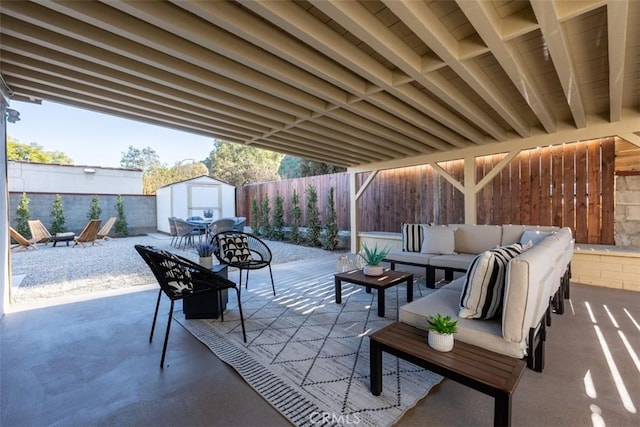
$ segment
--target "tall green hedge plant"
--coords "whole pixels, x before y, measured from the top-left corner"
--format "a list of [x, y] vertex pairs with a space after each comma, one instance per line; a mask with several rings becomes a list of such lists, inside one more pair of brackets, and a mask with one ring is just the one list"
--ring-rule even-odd
[[66, 232], [66, 220], [62, 198], [59, 194], [56, 194], [54, 201], [52, 205], [51, 214], [51, 223], [50, 232], [54, 235], [58, 233]]
[[27, 196], [26, 192], [23, 192], [18, 205], [16, 212], [17, 213], [16, 220], [16, 231], [26, 238], [31, 238], [30, 230], [28, 226], [28, 222], [30, 218], [30, 212], [29, 205], [30, 201]]

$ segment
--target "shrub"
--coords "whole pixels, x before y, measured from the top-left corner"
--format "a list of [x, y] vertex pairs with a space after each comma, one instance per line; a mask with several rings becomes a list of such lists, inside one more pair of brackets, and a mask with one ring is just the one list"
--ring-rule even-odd
[[265, 194], [262, 203], [260, 214], [261, 230], [260, 234], [265, 236], [270, 237], [271, 231], [269, 213], [270, 211], [268, 194]]
[[301, 216], [301, 210], [299, 204], [299, 197], [296, 191], [294, 189], [291, 199], [291, 208], [289, 213], [290, 223], [290, 240], [294, 243], [298, 244], [301, 241], [299, 229]]
[[260, 233], [259, 227], [260, 223], [260, 212], [257, 200], [254, 197], [251, 201], [250, 225], [253, 234], [259, 235]]
[[89, 219], [100, 219], [101, 211], [101, 209], [99, 199], [97, 195], [93, 195], [91, 200], [90, 209], [87, 215], [88, 220]]
[[328, 212], [326, 218], [326, 222], [325, 227], [326, 231], [323, 245], [324, 249], [329, 250], [333, 250], [337, 248], [338, 244], [338, 228], [336, 222], [336, 215], [334, 197], [334, 187], [330, 187], [328, 194], [328, 198], [327, 202], [328, 206]]
[[28, 224], [30, 217], [29, 205], [30, 201], [25, 192], [23, 192], [18, 206], [16, 211], [17, 215], [16, 220], [16, 231], [26, 238], [31, 238], [30, 230]]
[[128, 235], [127, 223], [126, 218], [124, 212], [124, 200], [122, 196], [118, 195], [116, 200], [116, 204], [117, 218], [115, 224], [115, 232], [118, 237], [123, 237]]
[[311, 246], [321, 246], [320, 237], [321, 227], [320, 222], [319, 211], [317, 205], [317, 201], [318, 199], [316, 190], [314, 184], [309, 184], [307, 191], [308, 195], [307, 206], [307, 243]]
[[60, 195], [56, 194], [53, 204], [52, 203], [51, 216], [52, 221], [51, 223], [50, 232], [54, 235], [58, 233], [66, 232], [66, 218], [64, 212], [64, 208], [62, 199]]
[[272, 219], [271, 232], [271, 237], [276, 240], [284, 240], [284, 202], [282, 197], [278, 191], [276, 194], [275, 202]]

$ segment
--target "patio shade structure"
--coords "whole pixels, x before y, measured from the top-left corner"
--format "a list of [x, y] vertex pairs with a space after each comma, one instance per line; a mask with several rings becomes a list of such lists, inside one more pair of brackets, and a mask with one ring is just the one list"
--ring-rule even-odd
[[0, 71], [11, 99], [58, 102], [347, 167], [372, 169], [464, 157], [464, 152], [478, 155], [607, 136], [618, 135], [640, 146], [640, 71], [638, 63], [640, 1], [401, 1], [258, 1], [241, 2], [225, 1], [201, 2], [3, 2], [0, 6]]

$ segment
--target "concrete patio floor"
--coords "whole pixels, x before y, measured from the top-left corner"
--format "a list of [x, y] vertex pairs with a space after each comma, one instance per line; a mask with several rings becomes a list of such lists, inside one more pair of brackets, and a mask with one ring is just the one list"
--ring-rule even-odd
[[[153, 343], [149, 345], [148, 336], [157, 290], [137, 290], [127, 293], [9, 313], [2, 318], [0, 352], [0, 425], [5, 426], [152, 426], [280, 426], [290, 424], [244, 382], [240, 377], [177, 323], [173, 324], [167, 352], [167, 366], [162, 370], [158, 367], [169, 300], [163, 297], [159, 321], [160, 328]], [[640, 424], [640, 362], [640, 296], [636, 293], [572, 284], [572, 299], [563, 316], [554, 315], [548, 334], [545, 371], [541, 374], [527, 369], [513, 399], [513, 426], [630, 426]], [[493, 399], [449, 380], [445, 380], [397, 422], [399, 426], [480, 426], [493, 424]], [[333, 262], [296, 261], [299, 271], [333, 267]], [[279, 269], [290, 268], [290, 264], [274, 265], [274, 277], [277, 285]], [[265, 280], [269, 273], [256, 272], [251, 280]], [[233, 272], [229, 278], [237, 281], [237, 273]]]

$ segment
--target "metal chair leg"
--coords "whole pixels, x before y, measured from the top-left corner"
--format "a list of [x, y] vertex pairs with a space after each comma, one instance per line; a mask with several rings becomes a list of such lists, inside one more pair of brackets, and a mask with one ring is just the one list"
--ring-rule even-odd
[[162, 293], [162, 289], [160, 289], [158, 295], [155, 311], [153, 320], [150, 334], [149, 338], [149, 342], [152, 342], [154, 331], [154, 330], [156, 323], [159, 306]]
[[276, 296], [276, 293], [274, 283], [272, 272], [271, 265], [269, 264], [268, 266], [270, 274], [271, 281], [272, 285], [273, 295]]
[[160, 365], [161, 369], [163, 369], [168, 339], [169, 336], [172, 319], [174, 305], [174, 301], [172, 300], [171, 299], [171, 304], [168, 321], [165, 336], [162, 355]]
[[240, 294], [240, 290], [237, 288], [235, 288], [237, 295], [238, 304], [238, 308], [240, 316], [244, 342], [246, 343], [246, 334], [242, 309], [241, 302]]

